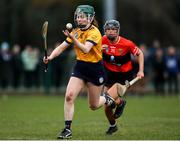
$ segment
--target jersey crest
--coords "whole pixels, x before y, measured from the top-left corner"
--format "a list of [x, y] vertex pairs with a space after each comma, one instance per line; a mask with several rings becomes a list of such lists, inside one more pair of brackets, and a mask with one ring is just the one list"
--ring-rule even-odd
[[122, 54], [123, 53], [123, 49], [121, 48], [118, 49], [119, 54]]
[[77, 40], [78, 37], [78, 33], [74, 33], [76, 34], [74, 35]]

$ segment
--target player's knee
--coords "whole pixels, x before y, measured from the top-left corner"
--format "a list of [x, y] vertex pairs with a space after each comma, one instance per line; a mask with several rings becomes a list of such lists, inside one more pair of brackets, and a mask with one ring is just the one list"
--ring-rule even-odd
[[98, 105], [94, 104], [92, 104], [88, 107], [90, 107], [90, 109], [94, 111], [94, 110], [98, 109]]
[[72, 92], [68, 92], [66, 95], [66, 99], [65, 97], [66, 101], [67, 102], [73, 102], [73, 93]]

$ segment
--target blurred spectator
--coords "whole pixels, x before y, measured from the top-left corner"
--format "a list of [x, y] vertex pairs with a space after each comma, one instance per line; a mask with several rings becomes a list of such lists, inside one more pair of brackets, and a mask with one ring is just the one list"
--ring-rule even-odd
[[23, 65], [24, 77], [25, 85], [28, 89], [29, 88], [33, 86], [35, 85], [33, 84], [37, 84], [36, 80], [37, 81], [36, 71], [39, 60], [39, 54], [36, 49], [33, 49], [31, 45], [26, 45], [26, 46], [21, 55], [21, 57]]
[[37, 64], [36, 65], [34, 73], [35, 78], [34, 82], [35, 81], [34, 83], [36, 87], [39, 87], [40, 85], [40, 70], [41, 64], [40, 60], [42, 60], [42, 59], [40, 55], [40, 51], [38, 47], [34, 47], [33, 50], [33, 51], [35, 55], [35, 59]]
[[167, 56], [165, 57], [166, 73], [167, 77], [166, 75], [167, 78], [168, 90], [169, 93], [174, 93], [178, 94], [179, 90], [178, 85], [179, 84], [178, 81], [178, 76], [180, 68], [180, 64], [179, 59], [176, 55], [176, 48], [175, 50], [174, 46], [169, 46], [167, 52]]
[[13, 74], [12, 84], [14, 88], [18, 88], [20, 85], [21, 79], [22, 81], [22, 72], [23, 66], [22, 67], [21, 53], [20, 55], [21, 51], [20, 53], [21, 49], [20, 46], [17, 44], [15, 44], [12, 49], [12, 76]]
[[165, 92], [164, 86], [165, 84], [165, 76], [164, 78], [165, 66], [164, 57], [163, 50], [160, 48], [156, 49], [156, 50], [154, 58], [152, 58], [152, 63], [153, 71], [152, 69], [153, 75], [153, 81], [155, 92], [158, 94], [164, 94]]
[[[146, 93], [148, 91], [147, 89], [147, 85], [149, 80], [148, 79], [148, 57], [149, 55], [146, 44], [143, 43], [139, 45], [139, 50], [140, 48], [143, 53], [144, 57], [144, 78], [139, 81], [128, 90], [129, 92], [134, 94], [138, 92], [138, 94], [142, 94], [142, 95]], [[135, 58], [132, 54], [131, 57], [133, 65], [134, 70], [135, 74], [137, 71], [138, 73], [139, 67], [138, 61], [136, 56]]]
[[152, 44], [152, 45], [149, 50], [149, 55], [151, 59], [155, 57], [156, 51], [158, 48], [161, 48], [161, 44], [159, 40], [155, 39]]
[[7, 42], [3, 42], [1, 45], [0, 50], [0, 67], [1, 65], [0, 74], [0, 84], [2, 88], [7, 88], [8, 85], [9, 87], [11, 80], [12, 73], [11, 69], [12, 71], [11, 67], [12, 61], [11, 63], [12, 56], [9, 48], [10, 48], [8, 43]]
[[[149, 72], [152, 72], [153, 71], [153, 67], [152, 64], [153, 66], [153, 61], [156, 56], [156, 50], [160, 48], [161, 48], [161, 44], [159, 40], [158, 39], [154, 39], [152, 43], [152, 44], [148, 50], [149, 54], [148, 52], [149, 56], [148, 54], [148, 58], [149, 62], [148, 60], [148, 66]], [[152, 80], [153, 82], [153, 73], [148, 74], [151, 75], [149, 77], [151, 82]]]

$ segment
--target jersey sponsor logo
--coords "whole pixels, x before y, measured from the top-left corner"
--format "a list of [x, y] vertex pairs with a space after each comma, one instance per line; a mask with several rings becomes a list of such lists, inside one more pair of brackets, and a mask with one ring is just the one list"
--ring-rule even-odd
[[111, 49], [115, 49], [117, 47], [113, 46], [110, 46]]
[[101, 85], [104, 81], [104, 78], [102, 77], [99, 78], [99, 82]]
[[116, 49], [116, 47], [114, 46], [110, 46], [110, 53], [115, 53]]
[[112, 62], [116, 61], [114, 59], [116, 58], [112, 55], [110, 57], [110, 61]]

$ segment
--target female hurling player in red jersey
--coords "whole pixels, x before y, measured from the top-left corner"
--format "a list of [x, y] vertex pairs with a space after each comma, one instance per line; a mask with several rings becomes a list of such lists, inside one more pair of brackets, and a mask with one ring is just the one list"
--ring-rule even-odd
[[[116, 20], [107, 20], [104, 26], [104, 30], [105, 34], [102, 38], [103, 56], [103, 61], [105, 68], [107, 76], [107, 80], [105, 84], [105, 89], [106, 93], [110, 95], [116, 102], [116, 108], [114, 112], [112, 108], [110, 108], [105, 105], [105, 110], [106, 116], [110, 124], [110, 126], [106, 132], [106, 134], [110, 135], [118, 130], [116, 123], [116, 119], [120, 117], [126, 104], [125, 100], [118, 96], [117, 87], [118, 83], [122, 84], [124, 85], [126, 80], [130, 81], [135, 77], [137, 76], [141, 78], [144, 77], [144, 56], [141, 50], [131, 41], [121, 36], [119, 36], [120, 28], [120, 23]], [[137, 71], [136, 73], [133, 67], [132, 62], [131, 55], [136, 56], [138, 61], [139, 67], [138, 73]]]

